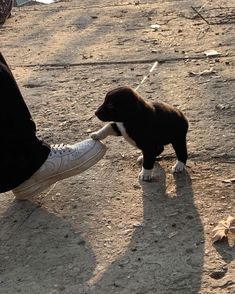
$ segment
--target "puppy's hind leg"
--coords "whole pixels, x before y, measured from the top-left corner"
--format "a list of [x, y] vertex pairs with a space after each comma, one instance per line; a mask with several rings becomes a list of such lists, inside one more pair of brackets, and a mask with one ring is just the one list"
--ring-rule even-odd
[[115, 130], [114, 126], [115, 128], [115, 123], [109, 123], [104, 126], [104, 127], [97, 131], [90, 134], [90, 137], [95, 140], [102, 140], [106, 138], [106, 137], [110, 135], [119, 136], [119, 133]]
[[186, 136], [184, 137], [179, 138], [172, 143], [172, 145], [175, 151], [177, 158], [176, 164], [172, 167], [172, 171], [177, 173], [178, 172], [182, 172], [185, 168], [186, 162], [188, 157], [187, 152]]

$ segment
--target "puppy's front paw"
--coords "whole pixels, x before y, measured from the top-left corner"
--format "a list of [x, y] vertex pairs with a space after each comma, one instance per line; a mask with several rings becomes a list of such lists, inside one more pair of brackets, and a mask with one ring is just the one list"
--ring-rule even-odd
[[172, 167], [172, 171], [173, 173], [177, 173], [182, 172], [185, 168], [185, 164], [182, 162], [177, 160], [176, 164]]
[[144, 169], [142, 166], [142, 169], [140, 173], [139, 174], [139, 178], [141, 181], [145, 181], [150, 182], [152, 179], [152, 169], [150, 170]]
[[94, 140], [100, 140], [101, 139], [98, 132], [94, 132], [90, 134], [90, 137]]

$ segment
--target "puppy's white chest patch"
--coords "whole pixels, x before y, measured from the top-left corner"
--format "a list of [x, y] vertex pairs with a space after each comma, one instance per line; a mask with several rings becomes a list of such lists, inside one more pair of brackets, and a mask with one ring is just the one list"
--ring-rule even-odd
[[127, 141], [132, 145], [136, 147], [136, 143], [129, 137], [123, 124], [124, 123], [119, 122], [115, 122], [118, 128], [122, 135], [126, 140]]

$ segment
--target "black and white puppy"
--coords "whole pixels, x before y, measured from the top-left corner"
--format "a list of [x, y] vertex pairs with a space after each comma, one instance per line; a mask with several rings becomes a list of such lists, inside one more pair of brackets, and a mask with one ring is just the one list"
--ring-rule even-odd
[[187, 154], [186, 137], [188, 129], [188, 121], [181, 111], [165, 103], [156, 102], [150, 103], [144, 101], [138, 93], [129, 87], [120, 87], [108, 92], [106, 96], [103, 104], [99, 107], [95, 113], [100, 120], [106, 122], [110, 122], [98, 131], [91, 134], [91, 138], [101, 140], [110, 135], [123, 136], [127, 141], [141, 150], [143, 155], [143, 160], [142, 169], [139, 175], [140, 179], [146, 181], [150, 181], [156, 157], [162, 153], [165, 145], [172, 144], [177, 157], [177, 161], [173, 168], [173, 172], [179, 172], [183, 171], [187, 160]]

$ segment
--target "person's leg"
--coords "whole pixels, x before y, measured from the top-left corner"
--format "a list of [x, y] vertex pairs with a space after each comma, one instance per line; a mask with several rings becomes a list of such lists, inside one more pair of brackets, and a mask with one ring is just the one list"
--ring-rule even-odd
[[1, 53], [0, 54], [0, 134], [1, 138], [0, 151], [0, 193], [8, 191], [14, 188], [29, 178], [46, 160], [50, 152], [50, 146], [37, 138], [36, 133], [36, 126], [24, 101], [13, 75], [8, 66]]
[[36, 133], [36, 127], [34, 122], [20, 92], [16, 82], [6, 62], [0, 53], [0, 132], [2, 140], [0, 146], [0, 193], [11, 190], [17, 199], [28, 199], [40, 193], [54, 183], [58, 181], [78, 174], [83, 172], [92, 166], [102, 158], [106, 151], [106, 146], [97, 140], [88, 139], [72, 145], [60, 145], [50, 146], [37, 138]]
[[0, 0], [0, 25], [4, 24], [5, 20], [11, 16], [11, 12], [13, 5], [13, 0]]

